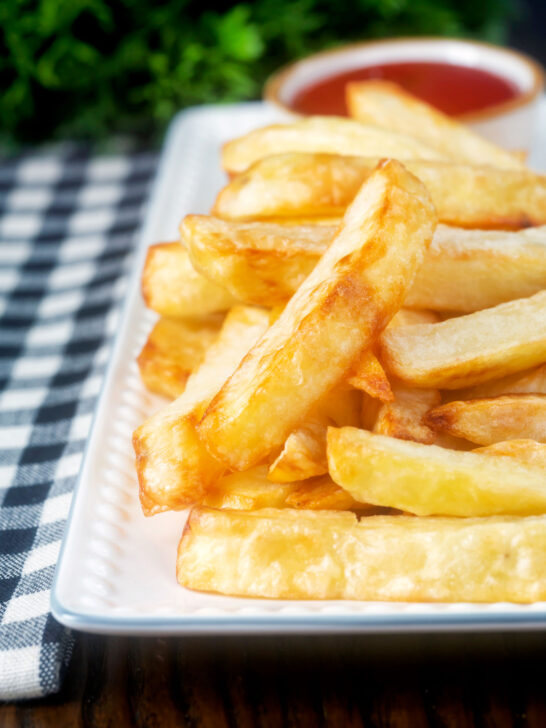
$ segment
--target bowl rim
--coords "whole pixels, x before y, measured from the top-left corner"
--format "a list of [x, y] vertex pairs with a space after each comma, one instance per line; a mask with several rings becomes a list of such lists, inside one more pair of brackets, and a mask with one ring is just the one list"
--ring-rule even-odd
[[532, 102], [541, 94], [545, 86], [546, 77], [544, 69], [539, 62], [526, 54], [516, 50], [487, 42], [464, 38], [444, 36], [409, 36], [363, 41], [346, 44], [314, 53], [283, 66], [269, 76], [263, 87], [262, 98], [280, 108], [293, 114], [305, 116], [282, 101], [280, 97], [281, 90], [285, 83], [299, 67], [313, 60], [335, 55], [342, 55], [348, 52], [362, 48], [402, 44], [436, 43], [440, 42], [465, 44], [488, 51], [492, 50], [503, 53], [528, 67], [532, 76], [532, 86], [528, 91], [522, 92], [513, 99], [478, 110], [455, 116], [456, 119], [465, 122], [484, 121], [515, 110]]

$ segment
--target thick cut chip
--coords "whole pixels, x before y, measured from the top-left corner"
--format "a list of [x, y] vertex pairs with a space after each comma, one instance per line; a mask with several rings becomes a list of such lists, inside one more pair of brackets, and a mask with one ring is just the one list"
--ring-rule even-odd
[[405, 308], [401, 308], [395, 315], [389, 323], [388, 328], [394, 328], [422, 323], [436, 323], [440, 321], [438, 314], [433, 311], [423, 310], [414, 310]]
[[233, 295], [216, 284], [208, 280], [194, 269], [187, 252], [179, 242], [155, 244], [149, 248], [142, 276], [142, 292], [145, 303], [149, 308], [166, 317], [193, 317], [226, 310], [236, 302]]
[[261, 465], [243, 472], [235, 472], [223, 476], [218, 481], [203, 497], [203, 505], [215, 508], [226, 508], [236, 510], [256, 510], [262, 508], [281, 508], [285, 506], [287, 497], [298, 488], [300, 484], [288, 483], [273, 483], [267, 480], [267, 466]]
[[425, 417], [426, 424], [436, 431], [463, 438], [480, 445], [490, 445], [505, 440], [524, 438], [546, 443], [546, 395], [524, 394], [515, 394], [496, 397], [464, 401], [453, 401], [430, 410]]
[[354, 119], [394, 131], [412, 135], [448, 157], [453, 157], [472, 164], [491, 165], [501, 168], [514, 169], [521, 169], [524, 165], [517, 157], [481, 137], [465, 125], [450, 117], [407, 92], [395, 83], [379, 80], [348, 83], [346, 87], [346, 97], [349, 114]]
[[394, 401], [394, 397], [389, 380], [381, 364], [375, 355], [371, 350], [367, 350], [359, 359], [353, 371], [348, 378], [347, 382], [353, 387], [367, 394], [384, 402]]
[[234, 472], [224, 476], [217, 483], [204, 497], [203, 505], [215, 508], [225, 508], [235, 510], [257, 510], [263, 508], [280, 508], [284, 507], [317, 510], [326, 510], [330, 509], [347, 510], [352, 508], [360, 510], [372, 508], [362, 503], [358, 503], [347, 493], [333, 482], [327, 474], [304, 481], [281, 483], [272, 482], [267, 479], [267, 466], [261, 465], [242, 472]]
[[332, 422], [339, 426], [345, 424], [358, 425], [360, 414], [361, 394], [353, 389], [344, 382], [343, 382], [331, 390], [321, 399], [316, 403], [312, 411], [322, 413]]
[[441, 403], [441, 393], [435, 389], [414, 389], [397, 385], [394, 389], [394, 401], [381, 404], [373, 430], [375, 433], [405, 440], [410, 440], [427, 444], [437, 443], [438, 439], [437, 433], [422, 420], [428, 411]]
[[492, 308], [450, 319], [434, 324], [421, 324], [385, 330], [381, 338], [381, 360], [387, 371], [404, 381], [420, 387], [455, 389], [481, 383], [533, 367], [546, 359], [546, 290], [531, 297], [502, 304]]
[[133, 439], [143, 512], [148, 515], [169, 509], [180, 509], [199, 501], [225, 470], [208, 452], [197, 435], [195, 426], [210, 401], [237, 366], [242, 358], [266, 329], [269, 322], [269, 315], [265, 310], [236, 305], [227, 315], [218, 338], [206, 352], [204, 360], [188, 379], [184, 393], [167, 407], [146, 420], [134, 433]]
[[192, 589], [240, 596], [291, 599], [338, 599], [455, 602], [510, 602], [527, 603], [546, 599], [546, 517], [500, 517], [483, 519], [437, 518], [424, 519], [404, 516], [374, 516], [357, 519], [353, 513], [329, 511], [306, 511], [267, 509], [248, 513], [214, 510], [200, 507], [191, 512], [178, 549], [177, 578], [181, 585]]
[[[531, 295], [546, 287], [546, 226], [516, 232], [477, 230], [468, 230], [440, 225], [437, 229], [426, 257], [406, 298], [406, 305], [415, 308], [431, 308], [444, 311], [469, 312], [493, 306], [506, 301]], [[287, 301], [311, 270], [332, 240], [338, 229], [336, 225], [297, 225], [289, 223], [227, 221], [208, 216], [189, 215], [181, 223], [181, 233], [195, 267], [207, 278], [230, 292], [235, 298], [253, 304], [270, 306]]]
[[529, 371], [521, 372], [470, 388], [457, 393], [459, 395], [456, 399], [474, 399], [488, 397], [493, 397], [506, 394], [527, 394], [531, 393], [546, 394], [546, 363]]
[[491, 307], [510, 300], [530, 296], [546, 288], [546, 226], [516, 232], [473, 230], [439, 226], [436, 232], [423, 265], [419, 270], [405, 302], [406, 306], [456, 312], [471, 312]]
[[474, 452], [499, 456], [503, 456], [512, 457], [528, 465], [535, 466], [540, 468], [546, 470], [546, 444], [527, 439], [514, 439], [496, 443], [485, 447], [477, 448]]
[[396, 161], [383, 162], [362, 189], [347, 212], [339, 232], [315, 268], [290, 300], [283, 312], [245, 359], [212, 402], [199, 426], [199, 431], [211, 453], [233, 469], [243, 470], [258, 462], [283, 443], [291, 431], [301, 422], [312, 405], [343, 378], [362, 351], [368, 348], [400, 307], [415, 271], [422, 261], [436, 225], [434, 209], [425, 188]]
[[[311, 218], [315, 216], [338, 218], [344, 211], [377, 164], [377, 158], [347, 157], [324, 154], [291, 153], [269, 157], [257, 162], [248, 170], [231, 181], [219, 194], [214, 207], [214, 214], [227, 219], [266, 219]], [[526, 170], [505, 170], [484, 166], [479, 167], [466, 164], [417, 160], [403, 161], [407, 169], [423, 181], [437, 210], [439, 221], [447, 224], [466, 228], [513, 229], [546, 224], [546, 177]]]
[[187, 319], [181, 320], [161, 318], [154, 326], [137, 360], [142, 380], [150, 391], [172, 399], [178, 397], [184, 391], [188, 377], [201, 362], [206, 351], [218, 335], [222, 321], [222, 316], [210, 316], [202, 319]]
[[357, 510], [372, 510], [371, 506], [356, 501], [345, 491], [332, 481], [329, 475], [324, 476], [301, 482], [288, 496], [285, 503], [286, 507], [315, 510], [336, 510], [340, 511], [352, 509]]
[[546, 473], [506, 458], [486, 456], [473, 452], [452, 451], [440, 447], [386, 437], [354, 428], [329, 428], [327, 448], [329, 471], [333, 480], [356, 499], [371, 504], [396, 508], [418, 515], [489, 516], [498, 514], [531, 515], [546, 513]]
[[281, 452], [270, 467], [268, 478], [274, 482], [288, 482], [302, 480], [327, 473], [326, 450], [326, 434], [329, 422], [324, 417], [308, 417], [305, 422], [290, 434], [286, 440]]
[[360, 422], [360, 394], [343, 384], [336, 387], [314, 406], [312, 412], [307, 415], [304, 422], [297, 427], [288, 437], [281, 452], [270, 467], [268, 477], [272, 482], [286, 482], [309, 479], [327, 472], [326, 449], [326, 435], [328, 426], [341, 426], [350, 425], [357, 426]]
[[372, 431], [375, 425], [379, 411], [382, 405], [381, 401], [372, 397], [366, 393], [362, 393], [362, 402], [361, 409], [360, 426], [367, 430]]
[[337, 230], [337, 226], [315, 225], [289, 225], [254, 222], [231, 222], [208, 216], [189, 215], [181, 222], [181, 233], [194, 266], [208, 278], [229, 290], [232, 295], [247, 302], [260, 305], [273, 306], [287, 301], [311, 271], [332, 240]]
[[[440, 225], [437, 229], [426, 257], [407, 296], [405, 304], [411, 307], [457, 312], [470, 312], [497, 305], [506, 301], [531, 295], [546, 287], [546, 226], [515, 232], [479, 230], [468, 230]], [[195, 267], [207, 278], [227, 290], [237, 299], [253, 304], [270, 306], [287, 301], [311, 270], [332, 240], [338, 229], [336, 225], [297, 225], [289, 223], [228, 221], [208, 216], [186, 216], [181, 225], [181, 233]]]
[[393, 133], [374, 125], [366, 124], [340, 117], [328, 116], [314, 116], [289, 124], [278, 124], [258, 129], [225, 144], [222, 151], [222, 166], [230, 174], [243, 172], [255, 162], [265, 157], [288, 152], [317, 152], [350, 155], [392, 157], [400, 159], [429, 159], [434, 160], [451, 159], [452, 155], [438, 152], [423, 142], [402, 132]]

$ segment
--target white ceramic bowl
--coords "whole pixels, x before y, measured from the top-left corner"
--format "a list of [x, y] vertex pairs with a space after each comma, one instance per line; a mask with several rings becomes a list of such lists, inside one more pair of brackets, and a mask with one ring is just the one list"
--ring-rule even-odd
[[269, 79], [264, 88], [263, 98], [288, 112], [295, 113], [291, 108], [292, 101], [300, 91], [326, 78], [358, 68], [391, 62], [420, 61], [447, 63], [483, 69], [510, 81], [520, 90], [520, 94], [512, 100], [458, 117], [484, 136], [508, 149], [529, 150], [540, 96], [544, 88], [544, 72], [540, 65], [525, 55], [512, 50], [484, 43], [466, 40], [439, 38], [410, 38], [364, 42], [315, 54], [282, 69]]

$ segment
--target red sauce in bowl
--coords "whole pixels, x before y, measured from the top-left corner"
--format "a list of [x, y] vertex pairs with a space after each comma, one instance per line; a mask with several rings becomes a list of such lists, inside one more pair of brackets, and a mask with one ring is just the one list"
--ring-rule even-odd
[[304, 114], [347, 115], [345, 100], [345, 86], [347, 82], [374, 79], [386, 80], [395, 82], [414, 95], [450, 115], [458, 116], [509, 101], [520, 95], [519, 88], [506, 79], [481, 69], [444, 63], [422, 62], [403, 62], [385, 64], [356, 69], [326, 78], [298, 92], [290, 105], [296, 111]]

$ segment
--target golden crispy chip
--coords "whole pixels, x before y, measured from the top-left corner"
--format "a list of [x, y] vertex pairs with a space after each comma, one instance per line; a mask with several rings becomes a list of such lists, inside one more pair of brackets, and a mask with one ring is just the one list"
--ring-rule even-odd
[[394, 388], [394, 401], [381, 404], [373, 430], [375, 433], [405, 440], [410, 440], [427, 444], [438, 444], [438, 438], [437, 433], [422, 420], [430, 408], [440, 405], [441, 397], [439, 390], [433, 389], [413, 389], [397, 384]]
[[361, 409], [360, 426], [367, 430], [372, 431], [375, 425], [379, 411], [382, 405], [381, 401], [372, 397], [366, 393], [362, 393], [362, 402]]
[[208, 280], [195, 270], [186, 251], [179, 242], [155, 244], [149, 248], [142, 276], [142, 295], [147, 306], [161, 315], [168, 317], [195, 317], [226, 310], [236, 301], [229, 292]]
[[[477, 230], [438, 226], [428, 252], [404, 303], [413, 308], [432, 308], [436, 310], [469, 312], [493, 306], [506, 301], [531, 295], [546, 287], [546, 226], [516, 232]], [[290, 297], [313, 268], [337, 232], [337, 225], [295, 225], [290, 223], [225, 221], [215, 217], [191, 215], [186, 217], [181, 224], [181, 231], [194, 266], [207, 278], [230, 292], [237, 299], [250, 303], [269, 306], [284, 302]]]
[[546, 443], [546, 395], [524, 394], [515, 394], [496, 397], [464, 401], [453, 401], [430, 410], [425, 417], [425, 423], [434, 430], [440, 432], [463, 438], [480, 445], [489, 445], [506, 440], [524, 438]]
[[503, 457], [486, 456], [473, 452], [452, 451], [440, 447], [386, 437], [354, 428], [347, 427], [339, 429], [329, 428], [327, 450], [329, 470], [332, 479], [358, 501], [395, 508], [419, 515], [488, 516], [498, 514], [531, 515], [546, 513], [546, 473]]
[[285, 442], [282, 450], [270, 467], [268, 477], [271, 481], [282, 482], [305, 480], [327, 472], [326, 453], [326, 432], [329, 425], [339, 426], [350, 425], [357, 426], [360, 421], [360, 395], [344, 383], [325, 395], [306, 416], [304, 421], [290, 434]]
[[452, 154], [446, 155], [433, 149], [426, 144], [404, 133], [395, 133], [382, 129], [375, 125], [365, 124], [345, 118], [332, 116], [312, 116], [290, 124], [278, 124], [260, 128], [225, 144], [222, 151], [222, 165], [225, 171], [231, 174], [243, 172], [255, 162], [267, 156], [291, 152], [312, 152], [397, 158], [401, 160], [408, 159], [429, 159], [433, 160], [452, 159]]
[[224, 469], [208, 452], [200, 440], [194, 427], [210, 401], [239, 363], [242, 358], [268, 326], [269, 315], [265, 310], [236, 305], [227, 315], [218, 338], [206, 352], [204, 360], [188, 379], [184, 393], [167, 407], [146, 420], [134, 433], [133, 437], [142, 508], [146, 516], [168, 509], [180, 509], [200, 500], [209, 488], [218, 480]]
[[363, 183], [374, 170], [374, 159], [321, 154], [288, 153], [268, 157], [255, 163], [250, 169], [236, 177], [219, 192], [212, 213], [222, 218], [237, 220], [252, 219], [263, 220], [271, 219], [277, 222], [284, 218], [332, 218], [335, 226]]
[[292, 599], [339, 599], [456, 602], [484, 602], [507, 601], [526, 603], [546, 599], [546, 517], [500, 517], [483, 519], [437, 518], [425, 519], [401, 516], [372, 516], [357, 520], [353, 513], [330, 511], [304, 511], [267, 509], [245, 513], [215, 510], [200, 507], [191, 512], [178, 549], [177, 576], [180, 585], [193, 589], [241, 596]]
[[267, 480], [267, 466], [261, 465], [242, 472], [234, 472], [224, 476], [217, 483], [204, 497], [203, 504], [210, 507], [237, 510], [257, 510], [263, 508], [301, 508], [315, 510], [336, 509], [340, 510], [357, 509], [371, 510], [371, 506], [356, 502], [353, 498], [334, 483], [327, 474], [304, 481], [281, 483], [275, 483]]
[[366, 350], [360, 358], [347, 380], [348, 384], [355, 388], [364, 392], [373, 397], [385, 402], [393, 401], [394, 397], [389, 380], [381, 364], [375, 355], [371, 350]]
[[500, 168], [521, 169], [524, 165], [517, 157], [481, 137], [466, 126], [412, 95], [395, 83], [381, 80], [360, 81], [346, 84], [346, 97], [349, 114], [354, 119], [394, 131], [412, 135], [444, 155], [473, 164], [492, 165]]
[[[202, 504], [214, 508], [225, 508], [235, 510], [256, 510], [262, 508], [282, 508], [287, 506], [287, 499], [293, 494], [297, 494], [304, 486], [309, 490], [313, 487], [319, 487], [328, 482], [331, 489], [339, 489], [327, 475], [303, 483], [299, 482], [273, 483], [267, 479], [268, 465], [258, 465], [246, 471], [230, 473], [221, 477], [218, 481], [204, 496]], [[295, 503], [288, 507], [298, 507]]]
[[172, 399], [176, 398], [184, 391], [189, 374], [201, 363], [206, 351], [218, 335], [222, 321], [222, 316], [211, 316], [205, 318], [180, 320], [161, 318], [154, 326], [137, 360], [141, 377], [145, 385], [150, 391]]
[[501, 304], [496, 307], [451, 319], [435, 324], [421, 324], [386, 330], [381, 337], [381, 360], [387, 371], [404, 381], [421, 387], [455, 389], [480, 383], [532, 367], [544, 361], [546, 357], [546, 290], [531, 297]]
[[372, 510], [371, 506], [356, 501], [345, 491], [333, 482], [328, 474], [323, 476], [300, 482], [298, 487], [294, 488], [286, 500], [286, 507], [311, 510], [336, 510], [340, 511], [352, 509], [359, 510]]
[[506, 394], [527, 394], [531, 393], [546, 394], [546, 364], [543, 364], [531, 370], [521, 372], [457, 392], [455, 399], [474, 399], [488, 397], [493, 397]]
[[[440, 225], [437, 229], [426, 257], [407, 296], [405, 305], [415, 308], [431, 308], [444, 311], [470, 312], [497, 305], [506, 301], [531, 295], [546, 287], [546, 226], [516, 232], [477, 230], [468, 230]], [[202, 274], [245, 302], [269, 306], [281, 303], [289, 298], [312, 269], [333, 238], [338, 227], [334, 225], [295, 225], [290, 223], [226, 221], [215, 217], [191, 215], [184, 219], [180, 227], [193, 263]]]
[[[273, 219], [316, 216], [338, 218], [354, 198], [359, 188], [376, 166], [377, 158], [347, 157], [324, 154], [291, 153], [269, 157], [255, 163], [251, 168], [231, 181], [218, 195], [214, 208], [214, 214], [227, 219]], [[458, 163], [413, 160], [404, 162], [407, 169], [421, 179], [429, 191], [441, 222], [451, 225], [468, 228], [518, 229], [523, 227], [546, 224], [546, 177], [526, 170], [503, 170], [485, 166], [479, 167]]]
[[414, 310], [405, 308], [401, 308], [391, 320], [387, 328], [394, 328], [422, 323], [437, 323], [440, 319], [437, 313], [433, 311], [423, 310]]
[[329, 391], [321, 399], [316, 402], [312, 411], [323, 413], [330, 423], [334, 423], [338, 426], [349, 425], [357, 426], [360, 420], [361, 393], [356, 391], [345, 382], [341, 383]]
[[300, 484], [288, 483], [273, 483], [267, 480], [267, 466], [260, 465], [243, 472], [236, 472], [225, 475], [219, 479], [217, 483], [209, 489], [203, 498], [203, 505], [215, 508], [226, 508], [236, 510], [254, 510], [262, 508], [281, 508], [285, 506], [288, 495], [296, 490]]
[[242, 300], [259, 305], [273, 306], [287, 301], [315, 266], [318, 260], [331, 242], [337, 230], [337, 226], [315, 225], [292, 225], [257, 222], [231, 222], [208, 216], [189, 215], [181, 222], [181, 234], [185, 241], [194, 266], [208, 278], [229, 290], [232, 295]]
[[425, 188], [396, 161], [392, 160], [382, 164], [362, 188], [347, 212], [339, 233], [312, 272], [289, 301], [283, 312], [245, 359], [212, 402], [199, 426], [199, 431], [211, 452], [233, 469], [243, 470], [258, 462], [275, 448], [281, 446], [291, 431], [300, 423], [312, 404], [316, 402], [342, 378], [362, 351], [370, 345], [400, 306], [416, 269], [421, 263], [435, 226], [435, 213]]
[[510, 300], [530, 296], [546, 287], [546, 227], [533, 228], [516, 232], [473, 230], [439, 226], [436, 232], [423, 265], [419, 270], [405, 302], [406, 306], [456, 312], [471, 312], [491, 307]]
[[535, 466], [546, 470], [546, 444], [527, 439], [513, 439], [506, 441], [498, 442], [491, 445], [475, 449], [474, 452], [493, 455], [512, 457], [528, 465]]
[[303, 480], [327, 473], [326, 450], [326, 434], [329, 423], [326, 417], [316, 416], [306, 418], [305, 422], [290, 434], [286, 440], [281, 452], [270, 466], [268, 480], [275, 482], [290, 482]]

